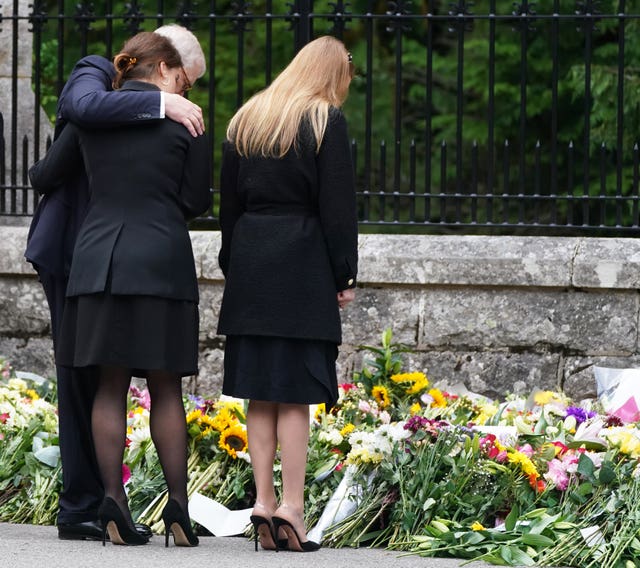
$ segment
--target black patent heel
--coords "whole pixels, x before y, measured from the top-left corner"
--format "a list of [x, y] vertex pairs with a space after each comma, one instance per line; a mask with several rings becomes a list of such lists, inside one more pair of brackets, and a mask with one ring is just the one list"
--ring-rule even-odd
[[305, 541], [301, 541], [296, 530], [290, 522], [280, 517], [274, 516], [272, 520], [277, 535], [280, 529], [287, 535], [287, 547], [289, 550], [301, 552], [311, 552], [319, 550], [321, 548], [320, 544], [309, 540]]
[[251, 515], [250, 520], [254, 529], [254, 535], [255, 551], [258, 551], [258, 541], [264, 550], [273, 550], [278, 551], [279, 547], [272, 524], [267, 518], [257, 515]]
[[163, 510], [162, 517], [165, 527], [165, 547], [169, 547], [169, 535], [173, 533], [174, 543], [177, 546], [192, 547], [198, 546], [199, 540], [193, 531], [191, 526], [191, 522], [188, 515], [175, 500], [170, 499]]
[[127, 522], [123, 513], [117, 503], [111, 497], [105, 497], [98, 511], [98, 515], [102, 525], [102, 545], [106, 546], [106, 536], [107, 532], [112, 543], [118, 545], [142, 545], [147, 543], [149, 538], [138, 533], [135, 528], [131, 528]]

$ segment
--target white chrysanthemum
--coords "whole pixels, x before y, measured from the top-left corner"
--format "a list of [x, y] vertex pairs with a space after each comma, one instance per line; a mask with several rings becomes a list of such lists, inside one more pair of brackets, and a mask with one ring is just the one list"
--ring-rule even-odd
[[151, 439], [150, 428], [147, 426], [143, 426], [135, 429], [127, 436], [130, 442], [129, 449], [130, 452], [134, 452], [137, 450]]
[[411, 432], [404, 428], [405, 422], [403, 421], [381, 426], [379, 429], [381, 433], [390, 437], [391, 440], [396, 443], [407, 438], [411, 436]]
[[319, 433], [318, 438], [319, 441], [327, 443], [331, 445], [337, 446], [343, 442], [343, 437], [338, 429], [330, 429], [329, 430], [325, 430]]
[[237, 450], [236, 455], [238, 459], [241, 459], [250, 464], [251, 464], [251, 460], [250, 455], [248, 452], [242, 451], [238, 451]]

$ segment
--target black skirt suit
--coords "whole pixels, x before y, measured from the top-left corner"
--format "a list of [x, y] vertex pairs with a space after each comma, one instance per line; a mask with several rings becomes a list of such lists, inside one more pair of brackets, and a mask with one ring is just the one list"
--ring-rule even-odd
[[218, 260], [226, 280], [217, 333], [227, 336], [223, 393], [243, 398], [290, 403], [334, 403], [337, 397], [335, 361], [341, 338], [341, 324], [336, 292], [356, 286], [357, 264], [357, 224], [354, 175], [345, 118], [339, 110], [332, 108], [320, 151], [316, 154], [315, 141], [308, 123], [302, 122], [296, 148], [292, 148], [282, 159], [240, 157], [229, 143], [225, 145], [221, 176], [221, 201], [220, 218], [223, 241]]
[[[70, 123], [42, 159], [30, 169], [31, 184], [42, 193], [52, 191], [84, 163], [88, 177], [90, 198], [87, 213], [79, 232], [73, 254], [59, 343], [56, 355], [58, 364], [65, 366], [111, 365], [128, 367], [143, 377], [148, 370], [163, 370], [184, 375], [197, 373], [198, 337], [198, 287], [193, 254], [186, 221], [206, 211], [210, 205], [210, 160], [206, 136], [193, 138], [183, 126], [169, 120], [103, 130], [83, 130]], [[158, 90], [155, 86], [145, 82], [131, 81], [122, 86], [124, 90]]]

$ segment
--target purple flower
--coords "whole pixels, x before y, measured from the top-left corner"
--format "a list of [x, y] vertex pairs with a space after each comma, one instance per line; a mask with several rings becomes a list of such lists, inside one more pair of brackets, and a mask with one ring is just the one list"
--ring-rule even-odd
[[575, 417], [577, 423], [580, 424], [584, 422], [589, 418], [593, 417], [596, 413], [592, 411], [587, 411], [579, 407], [568, 407], [566, 410], [565, 418], [571, 416]]
[[204, 397], [196, 395], [190, 394], [188, 396], [188, 400], [194, 404], [195, 408], [199, 410], [203, 410], [205, 406], [206, 401], [205, 401]]

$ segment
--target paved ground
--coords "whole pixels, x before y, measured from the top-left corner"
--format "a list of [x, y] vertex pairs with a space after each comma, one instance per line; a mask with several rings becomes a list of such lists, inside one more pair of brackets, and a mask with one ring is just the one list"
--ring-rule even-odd
[[[460, 560], [423, 558], [415, 556], [402, 556], [396, 553], [378, 549], [332, 549], [324, 548], [317, 552], [305, 554], [282, 551], [277, 553], [264, 551], [255, 552], [253, 543], [242, 537], [202, 537], [200, 546], [195, 548], [177, 548], [171, 543], [167, 550], [164, 546], [164, 538], [156, 536], [146, 546], [132, 547], [116, 546], [109, 543], [104, 547], [99, 542], [79, 541], [62, 541], [58, 539], [55, 527], [30, 525], [0, 524], [0, 568], [209, 568], [366, 568], [381, 567], [404, 568], [457, 568], [464, 563]], [[486, 568], [488, 564], [475, 562], [467, 565], [471, 568]]]

